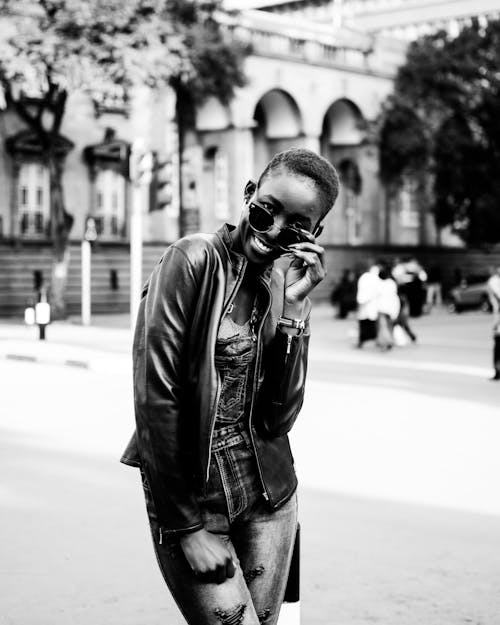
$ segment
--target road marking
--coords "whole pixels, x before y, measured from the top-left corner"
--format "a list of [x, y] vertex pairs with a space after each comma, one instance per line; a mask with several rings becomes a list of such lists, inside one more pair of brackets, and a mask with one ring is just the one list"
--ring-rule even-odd
[[66, 359], [63, 364], [69, 366], [77, 367], [82, 368], [86, 368], [86, 369], [90, 368], [88, 362], [78, 360]]
[[36, 362], [37, 358], [32, 356], [27, 355], [15, 354], [6, 354], [6, 358], [11, 360], [22, 361], [32, 362]]

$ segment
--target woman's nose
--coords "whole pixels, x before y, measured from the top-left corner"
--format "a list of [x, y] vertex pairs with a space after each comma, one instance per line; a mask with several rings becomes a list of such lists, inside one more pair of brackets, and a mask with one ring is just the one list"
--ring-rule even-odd
[[282, 229], [287, 226], [286, 220], [284, 217], [277, 215], [274, 216], [274, 221], [273, 225], [267, 234], [273, 237], [274, 237], [278, 236]]

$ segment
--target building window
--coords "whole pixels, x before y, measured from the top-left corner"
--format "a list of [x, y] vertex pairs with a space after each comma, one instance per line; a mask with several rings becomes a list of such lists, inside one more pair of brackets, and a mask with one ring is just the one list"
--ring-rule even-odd
[[420, 223], [420, 219], [418, 201], [418, 185], [416, 180], [412, 178], [406, 178], [400, 193], [400, 226], [406, 228], [418, 228]]
[[342, 184], [341, 187], [343, 194], [343, 201], [346, 224], [347, 243], [351, 245], [359, 245], [362, 241], [362, 212], [360, 200], [362, 185], [361, 177], [357, 163], [353, 160], [348, 158], [340, 162], [338, 167]]
[[346, 187], [345, 192], [345, 211], [347, 223], [347, 242], [351, 245], [357, 245], [361, 243], [362, 233], [361, 225], [362, 226], [361, 212], [359, 204], [359, 196], [352, 190]]
[[18, 181], [18, 211], [20, 226], [20, 235], [27, 238], [37, 238], [44, 237], [46, 233], [50, 216], [50, 184], [49, 169], [44, 165], [37, 163], [25, 163], [20, 166]]
[[123, 175], [111, 169], [104, 169], [97, 172], [95, 183], [95, 213], [94, 218], [98, 235], [102, 238], [120, 238], [123, 232], [125, 220], [125, 211], [126, 181]]

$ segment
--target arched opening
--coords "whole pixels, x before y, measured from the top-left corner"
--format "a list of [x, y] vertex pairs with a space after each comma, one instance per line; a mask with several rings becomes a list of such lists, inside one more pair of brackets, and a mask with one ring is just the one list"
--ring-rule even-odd
[[273, 89], [265, 94], [256, 105], [254, 116], [255, 125], [254, 130], [254, 173], [259, 174], [273, 155], [297, 144], [297, 139], [302, 135], [302, 121], [300, 112], [296, 103], [290, 95], [280, 89]]
[[337, 205], [337, 209], [330, 221], [329, 230], [333, 240], [354, 245], [362, 243], [365, 239], [363, 220], [362, 181], [363, 145], [366, 137], [367, 125], [358, 107], [352, 102], [346, 99], [338, 99], [328, 108], [325, 114], [320, 142], [322, 155], [337, 167], [341, 181], [341, 185]]
[[352, 102], [344, 98], [333, 103], [327, 111], [324, 118], [321, 142], [322, 152], [325, 157], [330, 158], [332, 162], [339, 161], [335, 158], [335, 151], [341, 148], [356, 148], [362, 143], [366, 135], [366, 123], [358, 107]]

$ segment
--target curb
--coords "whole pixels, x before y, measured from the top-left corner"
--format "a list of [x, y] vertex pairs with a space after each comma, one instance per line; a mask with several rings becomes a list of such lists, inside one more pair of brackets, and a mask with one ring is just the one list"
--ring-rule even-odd
[[120, 373], [132, 371], [131, 355], [118, 352], [109, 352], [86, 348], [79, 348], [69, 344], [54, 344], [45, 346], [41, 349], [30, 345], [25, 345], [15, 341], [8, 344], [0, 345], [0, 359], [10, 361], [68, 367], [79, 370], [86, 371], [111, 373], [116, 372]]

